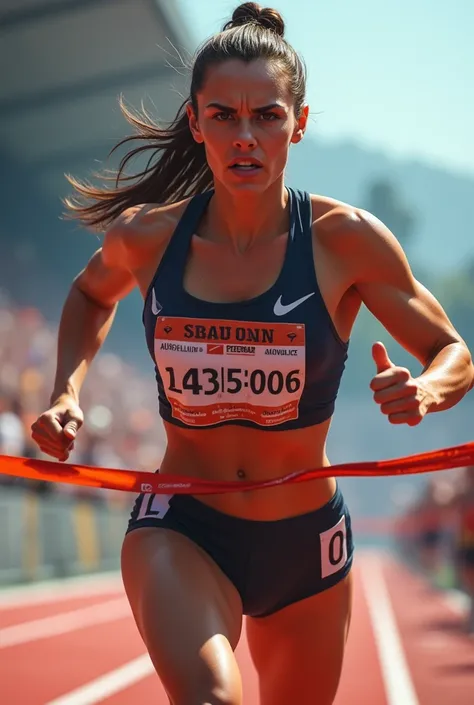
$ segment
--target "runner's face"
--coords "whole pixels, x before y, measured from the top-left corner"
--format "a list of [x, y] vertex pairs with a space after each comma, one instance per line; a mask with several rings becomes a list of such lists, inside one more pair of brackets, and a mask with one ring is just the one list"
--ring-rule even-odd
[[232, 59], [211, 67], [208, 71], [202, 91], [197, 96], [197, 118], [189, 105], [188, 110], [191, 130], [196, 141], [204, 144], [208, 163], [216, 181], [220, 181], [229, 191], [252, 190], [263, 191], [282, 176], [287, 162], [290, 144], [301, 141], [305, 130], [308, 111], [305, 107], [299, 120], [295, 115], [293, 98], [288, 88], [288, 80], [278, 65], [267, 60], [256, 60], [248, 63]]

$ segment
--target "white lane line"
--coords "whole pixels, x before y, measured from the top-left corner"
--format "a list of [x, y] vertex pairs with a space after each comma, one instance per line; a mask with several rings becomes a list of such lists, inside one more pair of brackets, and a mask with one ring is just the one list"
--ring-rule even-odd
[[138, 682], [154, 672], [154, 668], [147, 653], [139, 657], [119, 668], [109, 672], [86, 684], [68, 693], [45, 704], [46, 705], [94, 705]]
[[364, 557], [360, 567], [360, 573], [368, 607], [371, 624], [377, 648], [385, 689], [388, 705], [420, 705], [417, 697], [403, 648], [395, 616], [383, 572], [382, 558], [372, 555]]
[[119, 572], [103, 573], [85, 576], [80, 576], [40, 582], [28, 585], [17, 585], [13, 587], [0, 589], [0, 610], [39, 604], [44, 604], [77, 598], [119, 592], [123, 592], [123, 586]]
[[65, 612], [49, 617], [42, 618], [7, 627], [0, 630], [0, 649], [48, 638], [104, 623], [117, 620], [131, 616], [129, 605], [123, 596], [100, 604]]

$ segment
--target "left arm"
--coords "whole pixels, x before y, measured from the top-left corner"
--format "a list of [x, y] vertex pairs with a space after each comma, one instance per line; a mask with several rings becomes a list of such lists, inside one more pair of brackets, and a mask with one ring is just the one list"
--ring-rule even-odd
[[347, 235], [350, 243], [353, 284], [367, 307], [397, 341], [423, 365], [423, 372], [414, 379], [407, 369], [398, 367], [391, 362], [383, 345], [379, 343], [374, 346], [373, 353], [378, 372], [371, 384], [375, 400], [393, 423], [407, 423], [412, 426], [418, 424], [426, 413], [446, 410], [457, 404], [474, 385], [474, 368], [470, 353], [465, 343], [434, 296], [414, 277], [402, 248], [390, 230], [372, 215], [364, 211], [358, 211], [356, 217], [351, 219]]

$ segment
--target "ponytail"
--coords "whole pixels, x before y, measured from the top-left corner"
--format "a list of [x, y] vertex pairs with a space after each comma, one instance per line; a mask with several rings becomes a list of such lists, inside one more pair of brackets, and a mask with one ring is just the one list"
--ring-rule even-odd
[[[187, 100], [181, 105], [175, 118], [166, 129], [159, 127], [144, 109], [141, 113], [132, 113], [120, 99], [120, 107], [127, 121], [134, 126], [136, 133], [120, 141], [111, 151], [109, 156], [124, 144], [135, 141], [147, 142], [133, 148], [122, 158], [117, 171], [108, 170], [94, 175], [105, 182], [114, 182], [114, 189], [96, 186], [68, 175], [66, 177], [75, 190], [75, 194], [64, 201], [67, 208], [66, 217], [79, 219], [83, 224], [97, 230], [104, 230], [126, 209], [144, 203], [168, 204], [202, 192], [212, 186], [212, 173], [207, 164], [204, 146], [195, 141], [190, 130], [186, 110]], [[127, 175], [124, 170], [134, 157], [149, 154], [148, 160], [142, 171], [133, 175]]]

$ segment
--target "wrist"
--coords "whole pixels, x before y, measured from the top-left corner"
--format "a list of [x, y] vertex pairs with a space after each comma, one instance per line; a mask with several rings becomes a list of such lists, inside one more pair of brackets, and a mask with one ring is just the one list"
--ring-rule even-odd
[[421, 374], [417, 379], [418, 385], [425, 410], [425, 413], [431, 413], [440, 410], [443, 406], [445, 399], [440, 381], [436, 376], [432, 374], [429, 371]]
[[50, 397], [50, 402], [51, 406], [57, 403], [66, 397], [73, 400], [79, 406], [79, 390], [74, 386], [70, 380], [64, 384], [56, 385], [53, 389], [53, 391]]

